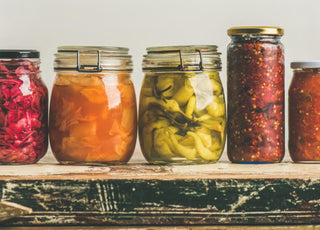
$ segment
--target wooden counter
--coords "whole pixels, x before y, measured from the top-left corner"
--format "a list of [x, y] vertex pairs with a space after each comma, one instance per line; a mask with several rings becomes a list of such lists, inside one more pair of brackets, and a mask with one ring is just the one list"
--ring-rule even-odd
[[154, 166], [134, 161], [128, 165], [110, 166], [65, 166], [54, 163], [45, 163], [22, 166], [0, 166], [0, 195], [1, 201], [13, 202], [33, 209], [33, 213], [17, 218], [1, 222], [0, 226], [53, 225], [121, 225], [139, 226], [150, 225], [244, 225], [259, 224], [263, 225], [294, 224], [320, 224], [320, 164], [296, 164], [292, 163], [268, 164], [232, 164], [226, 161], [213, 164], [202, 165], [170, 166]]

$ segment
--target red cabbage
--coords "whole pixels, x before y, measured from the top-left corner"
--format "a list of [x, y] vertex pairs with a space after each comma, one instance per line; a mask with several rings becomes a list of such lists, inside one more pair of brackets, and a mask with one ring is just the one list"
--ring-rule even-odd
[[47, 150], [48, 142], [48, 127], [47, 123], [48, 117], [48, 92], [46, 87], [40, 78], [38, 73], [39, 69], [38, 64], [27, 60], [19, 59], [13, 59], [9, 61], [0, 61], [0, 163], [4, 164], [19, 163], [35, 163], [44, 155]]

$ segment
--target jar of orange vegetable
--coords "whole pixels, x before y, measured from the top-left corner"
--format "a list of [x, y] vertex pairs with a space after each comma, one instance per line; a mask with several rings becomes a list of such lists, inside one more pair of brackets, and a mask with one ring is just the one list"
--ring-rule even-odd
[[106, 163], [124, 163], [128, 161], [132, 155], [136, 143], [137, 121], [137, 114], [135, 92], [130, 76], [132, 69], [132, 61], [127, 48], [115, 47], [102, 47], [64, 46], [58, 48], [54, 64], [56, 75], [51, 97], [49, 126], [50, 142], [52, 150], [56, 158], [60, 163], [64, 164], [85, 163], [83, 164]]
[[320, 162], [320, 93], [319, 89], [320, 83], [320, 61], [301, 61], [299, 62], [292, 62], [291, 67], [293, 70], [293, 76], [289, 90], [289, 150], [291, 158], [295, 162], [311, 163]]

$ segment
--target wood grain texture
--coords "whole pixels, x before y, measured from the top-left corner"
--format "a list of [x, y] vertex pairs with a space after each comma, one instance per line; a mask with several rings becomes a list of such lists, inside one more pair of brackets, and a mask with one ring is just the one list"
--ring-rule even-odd
[[212, 164], [194, 165], [163, 165], [165, 166], [142, 164], [134, 162], [126, 165], [108, 166], [79, 166], [51, 164], [17, 165], [2, 165], [0, 168], [0, 180], [23, 180], [27, 179], [34, 180], [41, 180], [54, 179], [59, 180], [70, 179], [74, 180], [89, 179], [143, 179], [141, 180], [150, 179], [168, 180], [187, 179], [284, 179], [320, 179], [320, 164], [298, 164], [289, 162], [274, 164], [234, 164], [227, 162], [220, 162]]
[[[291, 226], [293, 225], [277, 226], [250, 226], [246, 225], [242, 226], [224, 226], [218, 225], [220, 226], [66, 226], [68, 227], [62, 226], [55, 226], [45, 227], [45, 230], [75, 230], [73, 229], [82, 230], [138, 230], [143, 229], [152, 230], [209, 230], [271, 230], [320, 230], [320, 225], [299, 225]], [[31, 227], [10, 227], [0, 228], [3, 230], [43, 230], [43, 227], [37, 227], [33, 226]]]
[[134, 164], [115, 166], [65, 166], [50, 164], [42, 164], [22, 167], [14, 166], [0, 166], [0, 193], [1, 201], [10, 201], [33, 208], [32, 214], [2, 222], [2, 226], [41, 225], [135, 225], [141, 226], [150, 225], [229, 225], [242, 224], [246, 225], [259, 224], [320, 224], [320, 174], [319, 165], [313, 164], [297, 164], [289, 163], [258, 165], [245, 165], [225, 163], [206, 165], [172, 166], [154, 166], [142, 164]]

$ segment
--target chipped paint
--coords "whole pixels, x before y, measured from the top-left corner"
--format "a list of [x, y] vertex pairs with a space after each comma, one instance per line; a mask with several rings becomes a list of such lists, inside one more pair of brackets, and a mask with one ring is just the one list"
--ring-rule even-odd
[[[277, 170], [273, 173], [252, 174], [251, 167], [235, 165], [235, 168], [241, 170], [228, 176], [226, 170], [230, 170], [231, 164], [217, 164], [217, 166], [209, 165], [192, 166], [189, 171], [183, 166], [158, 166], [138, 165], [99, 167], [90, 171], [90, 173], [50, 174], [45, 177], [37, 175], [30, 177], [17, 176], [0, 178], [0, 193], [1, 201], [11, 201], [32, 208], [34, 213], [15, 219], [6, 221], [0, 224], [6, 226], [39, 225], [208, 225], [221, 224], [225, 225], [244, 224], [299, 224], [303, 223], [320, 224], [320, 174], [314, 174], [316, 166], [304, 166], [303, 170], [311, 167], [310, 177], [294, 177], [292, 172], [288, 173], [291, 177], [279, 178], [278, 171], [281, 167], [288, 171], [295, 169], [295, 174], [299, 167], [283, 166], [275, 166]], [[306, 175], [308, 171], [302, 171]]]
[[28, 224], [39, 225], [110, 224], [115, 225], [131, 224], [129, 225], [144, 224], [250, 224], [296, 224], [305, 222], [320, 223], [320, 181], [313, 181], [312, 187], [306, 186], [310, 184], [310, 180], [282, 180], [163, 180], [103, 180], [93, 181], [89, 180], [79, 181], [66, 180], [62, 181], [13, 181], [1, 183], [2, 199], [26, 205], [34, 210], [33, 214], [5, 222], [6, 226]]

